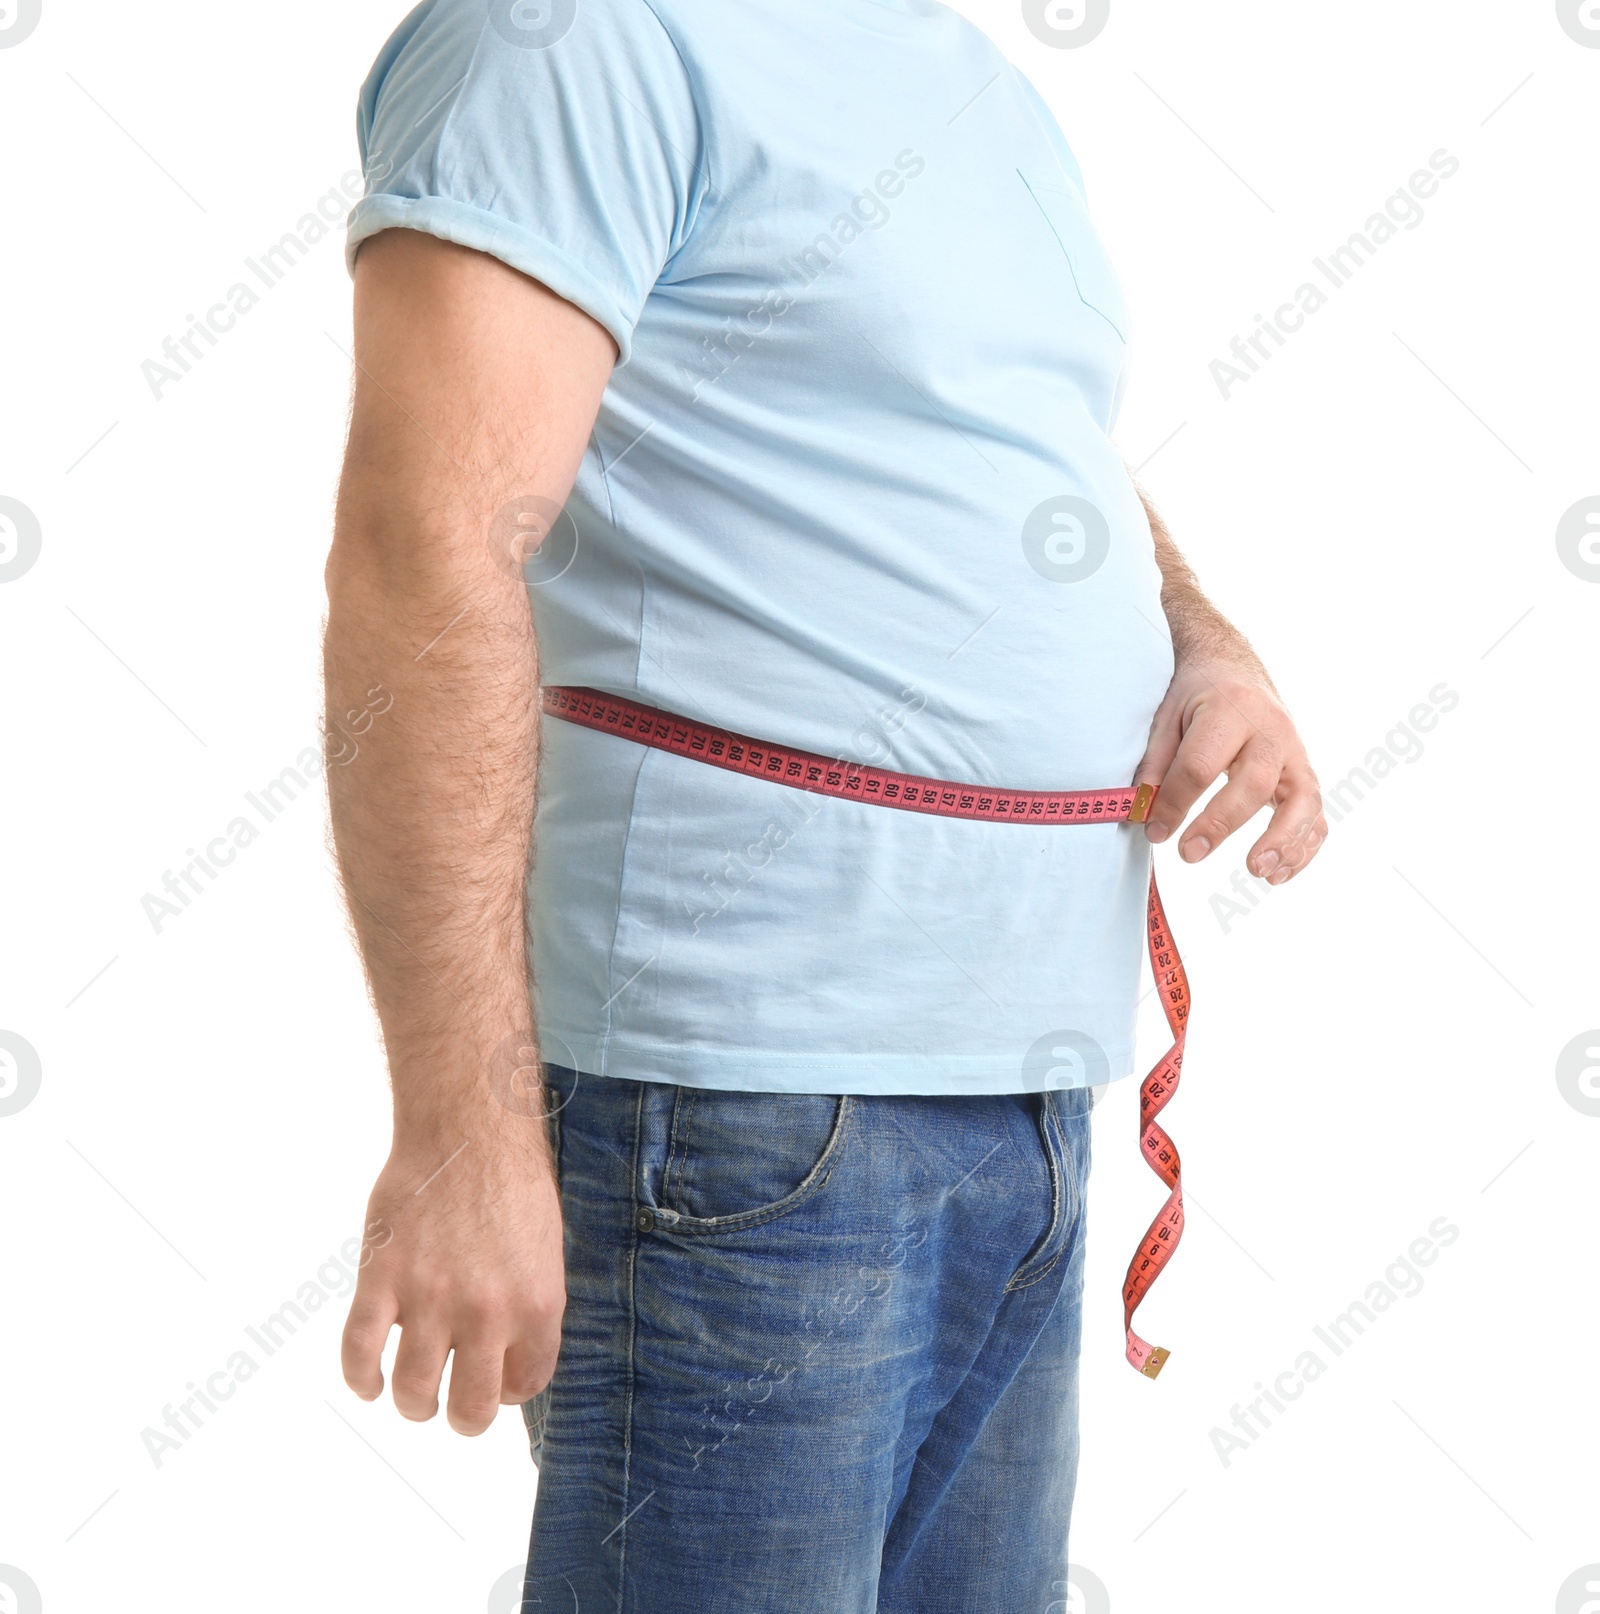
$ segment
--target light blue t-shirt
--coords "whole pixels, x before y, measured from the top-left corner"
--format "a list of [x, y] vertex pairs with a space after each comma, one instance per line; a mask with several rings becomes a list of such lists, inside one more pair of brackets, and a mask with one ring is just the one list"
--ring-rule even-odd
[[[525, 565], [547, 683], [593, 686], [774, 742], [931, 776], [1009, 788], [1095, 789], [1129, 784], [1172, 670], [1149, 524], [1110, 436], [1127, 366], [1128, 310], [1086, 211], [1078, 165], [1038, 93], [968, 21], [925, 0], [426, 0], [385, 45], [362, 92], [358, 121], [369, 192], [350, 217], [349, 246], [400, 225], [491, 253], [587, 310], [621, 350], [565, 514]], [[950, 821], [798, 792], [546, 719], [531, 885], [530, 945], [544, 1058], [591, 1072], [712, 1087], [808, 1092], [970, 1094], [1094, 1084], [1130, 1073], [1149, 858], [1142, 830]]]

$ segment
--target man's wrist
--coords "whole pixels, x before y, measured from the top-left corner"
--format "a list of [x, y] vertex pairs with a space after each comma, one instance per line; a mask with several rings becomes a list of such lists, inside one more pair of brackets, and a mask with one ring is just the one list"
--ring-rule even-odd
[[1265, 668], [1249, 643], [1243, 636], [1223, 622], [1219, 625], [1192, 623], [1173, 635], [1174, 662], [1179, 669], [1194, 668], [1231, 669], [1267, 682]]
[[452, 1112], [396, 1106], [390, 1157], [405, 1161], [419, 1176], [419, 1186], [459, 1164], [478, 1174], [528, 1176], [553, 1167], [553, 1158], [545, 1113], [515, 1113], [492, 1101]]
[[499, 1037], [465, 1036], [448, 1039], [448, 1046], [413, 1046], [401, 1050], [391, 1043], [389, 1051], [395, 1146], [409, 1153], [444, 1148], [448, 1152], [464, 1144], [511, 1152], [543, 1148], [549, 1108], [535, 1036], [529, 1031], [513, 1031]]
[[1271, 687], [1271, 681], [1263, 664], [1246, 637], [1202, 595], [1195, 593], [1180, 598], [1163, 598], [1172, 638], [1175, 666], [1179, 669], [1203, 668], [1236, 670], [1239, 674]]

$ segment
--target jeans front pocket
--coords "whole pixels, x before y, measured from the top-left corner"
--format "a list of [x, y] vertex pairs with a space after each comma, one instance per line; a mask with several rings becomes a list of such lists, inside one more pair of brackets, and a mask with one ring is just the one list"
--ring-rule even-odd
[[640, 1191], [650, 1195], [650, 1208], [662, 1226], [680, 1232], [730, 1230], [781, 1216], [824, 1186], [845, 1142], [853, 1106], [852, 1096], [738, 1091], [647, 1083], [642, 1099]]
[[1051, 1205], [1048, 1227], [1006, 1284], [1006, 1292], [1029, 1288], [1053, 1271], [1064, 1254], [1071, 1249], [1083, 1219], [1083, 1199], [1089, 1161], [1090, 1115], [1089, 1088], [1044, 1089], [1033, 1096], [1037, 1138], [1048, 1171]]

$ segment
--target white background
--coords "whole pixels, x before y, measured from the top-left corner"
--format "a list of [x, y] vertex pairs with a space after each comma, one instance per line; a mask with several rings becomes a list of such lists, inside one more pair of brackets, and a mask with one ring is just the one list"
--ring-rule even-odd
[[[1135, 1151], [1136, 1084], [1115, 1086], [1097, 1111], [1080, 1487], [1072, 1555], [1104, 1584], [1114, 1612], [1580, 1608], [1558, 1588], [1600, 1554], [1595, 1468], [1593, 1196], [1600, 1120], [1557, 1086], [1560, 1051], [1599, 1023], [1593, 931], [1593, 655], [1600, 588], [1561, 564], [1554, 535], [1563, 511], [1598, 493], [1595, 185], [1600, 56], [1562, 31], [1554, 4], [1116, 0], [1103, 33], [1071, 50], [1037, 41], [1015, 3], [962, 4], [1042, 89], [1072, 140], [1136, 319], [1136, 371], [1118, 434], [1207, 587], [1261, 649], [1330, 785], [1366, 759], [1441, 682], [1460, 700], [1339, 824], [1311, 876], [1221, 912], [1244, 843], [1191, 870], [1158, 858], [1197, 996], [1184, 1090], [1170, 1112], [1192, 1208], [1183, 1252], [1140, 1317], [1175, 1356], [1157, 1384], [1123, 1365], [1118, 1288], [1126, 1257], [1162, 1194]], [[335, 1298], [157, 1468], [140, 1438], [354, 1235], [388, 1136], [381, 1056], [330, 875], [319, 791], [297, 801], [157, 935], [140, 902], [316, 738], [321, 579], [347, 394], [348, 288], [336, 229], [157, 402], [139, 369], [354, 167], [354, 92], [401, 8], [381, 0], [312, 8], [45, 2], [37, 31], [1, 55], [0, 492], [32, 509], [44, 534], [38, 564], [0, 587], [6, 776], [1, 1026], [38, 1050], [41, 1090], [1, 1124], [0, 1561], [28, 1572], [48, 1614], [91, 1609], [512, 1608], [490, 1590], [523, 1554], [535, 1478], [514, 1411], [476, 1442], [356, 1401], [339, 1379]], [[1460, 172], [1227, 401], [1208, 370], [1442, 147]], [[1402, 1298], [1225, 1467], [1211, 1437], [1442, 1216], [1460, 1235]], [[1152, 999], [1144, 1054], [1164, 1047]]]

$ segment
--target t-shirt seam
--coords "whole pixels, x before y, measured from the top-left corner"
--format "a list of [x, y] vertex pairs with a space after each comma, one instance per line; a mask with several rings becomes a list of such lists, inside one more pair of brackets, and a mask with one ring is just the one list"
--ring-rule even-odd
[[[687, 197], [681, 240], [675, 244], [658, 269], [644, 300], [646, 304], [673, 259], [687, 246], [699, 216], [699, 169], [701, 165], [714, 191], [717, 187], [712, 167], [708, 126], [695, 77], [673, 32], [651, 0], [639, 0], [663, 34], [681, 67], [695, 117], [701, 160], [691, 178], [692, 197]], [[651, 762], [647, 750], [634, 772], [630, 793], [627, 823], [618, 860], [612, 935], [607, 953], [606, 979], [608, 999], [597, 1041], [597, 1052], [603, 1064], [615, 1025], [616, 961], [628, 882], [629, 853], [637, 819], [636, 806], [644, 772]], [[633, 689], [639, 689], [648, 631], [648, 576], [641, 562], [640, 569], [639, 623], [633, 672]], [[596, 447], [611, 525], [620, 533], [622, 529], [615, 488], [597, 434]]]
[[649, 748], [641, 747], [639, 759], [630, 786], [626, 825], [617, 865], [616, 896], [614, 901], [612, 935], [607, 953], [606, 972], [607, 1000], [603, 1009], [603, 1021], [597, 1036], [597, 1054], [602, 1065], [609, 1049], [614, 1023], [614, 1009], [621, 990], [613, 986], [616, 973], [616, 957], [624, 911], [623, 892], [626, 885], [630, 850], [637, 821], [636, 805], [642, 776], [653, 753]]

